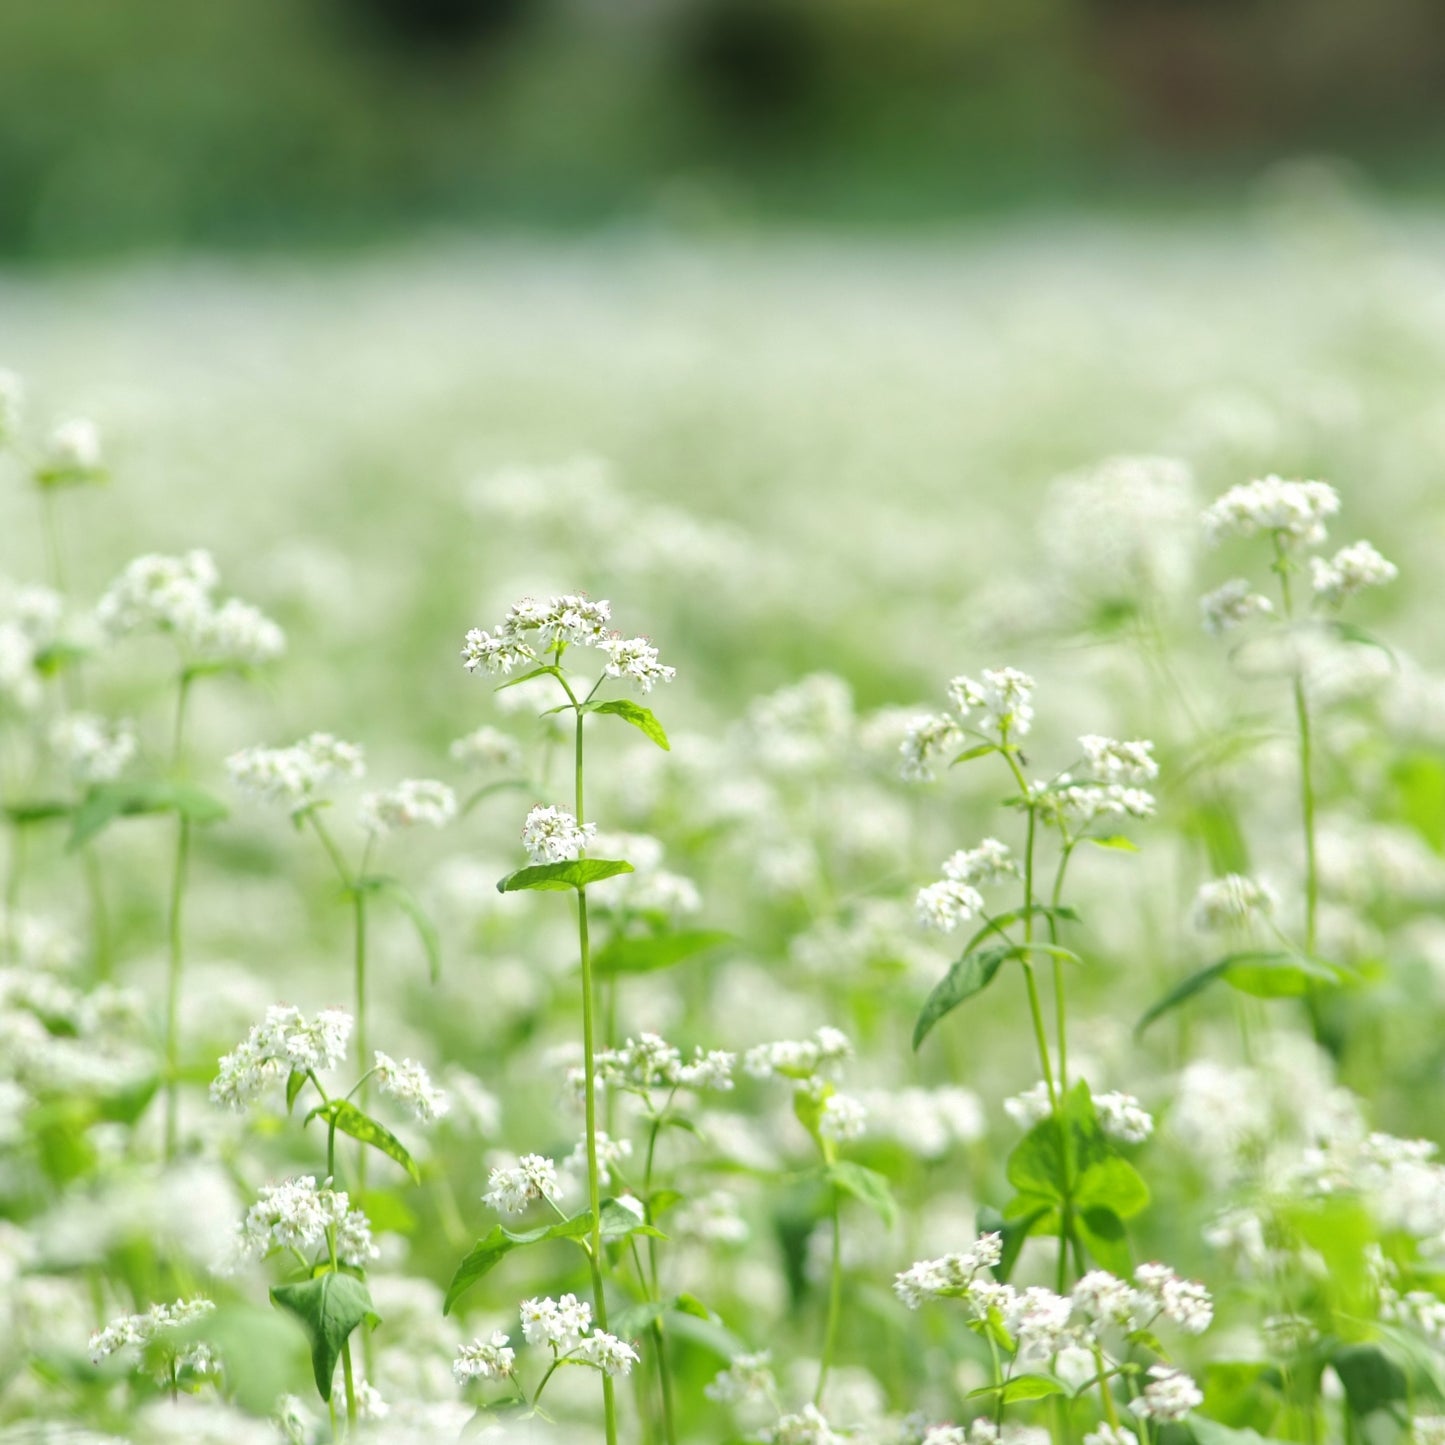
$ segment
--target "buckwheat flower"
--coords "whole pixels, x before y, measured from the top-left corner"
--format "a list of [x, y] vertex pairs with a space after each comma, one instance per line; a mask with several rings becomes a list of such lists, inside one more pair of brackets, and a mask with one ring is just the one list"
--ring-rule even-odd
[[768, 1445], [846, 1445], [845, 1437], [833, 1430], [828, 1421], [818, 1408], [810, 1403], [805, 1405], [799, 1412], [781, 1417], [775, 1426], [762, 1431], [761, 1438]]
[[280, 626], [254, 606], [237, 598], [230, 598], [218, 608], [208, 609], [193, 618], [187, 629], [187, 639], [193, 648], [209, 660], [222, 661], [248, 666], [258, 666], [279, 658], [286, 650], [286, 637]]
[[253, 1026], [245, 1040], [219, 1061], [218, 1072], [210, 1087], [211, 1102], [241, 1110], [269, 1086], [282, 1082], [292, 1071], [302, 1073], [332, 1069], [344, 1061], [353, 1024], [352, 1016], [342, 1009], [321, 1010], [312, 1021], [290, 1006], [272, 1006], [261, 1024]]
[[631, 1345], [604, 1331], [597, 1331], [583, 1339], [577, 1348], [574, 1357], [578, 1361], [592, 1366], [609, 1376], [624, 1376], [630, 1374], [632, 1366], [639, 1361], [639, 1357]]
[[137, 740], [133, 725], [128, 720], [110, 721], [94, 713], [79, 712], [65, 715], [52, 724], [49, 735], [51, 749], [76, 782], [84, 785], [114, 781], [134, 758], [137, 750]]
[[592, 1315], [590, 1305], [577, 1300], [574, 1294], [568, 1293], [555, 1300], [548, 1297], [527, 1299], [521, 1303], [519, 1312], [526, 1342], [533, 1345], [546, 1344], [557, 1354], [566, 1354], [578, 1346], [590, 1328]]
[[1203, 1394], [1189, 1374], [1157, 1363], [1148, 1370], [1150, 1383], [1146, 1385], [1142, 1397], [1130, 1402], [1130, 1408], [1143, 1419], [1158, 1422], [1178, 1421], [1203, 1403]]
[[536, 651], [518, 637], [491, 634], [487, 630], [473, 628], [466, 633], [462, 653], [465, 669], [471, 673], [482, 667], [491, 672], [508, 675], [516, 666], [538, 661]]
[[1096, 735], [1084, 735], [1078, 739], [1091, 771], [1097, 779], [1108, 783], [1139, 784], [1150, 782], [1157, 778], [1159, 770], [1153, 755], [1153, 742], [1142, 740], [1123, 741]]
[[633, 683], [641, 693], [648, 694], [658, 682], [671, 682], [676, 676], [674, 668], [660, 664], [658, 650], [644, 638], [627, 639], [615, 634], [599, 643], [608, 659], [604, 669], [606, 675], [615, 678], [625, 678]]
[[574, 815], [555, 806], [536, 806], [528, 814], [523, 826], [522, 841], [535, 865], [577, 860], [596, 832], [594, 824], [579, 825]]
[[713, 1190], [701, 1195], [691, 1197], [668, 1216], [668, 1231], [673, 1237], [691, 1239], [707, 1244], [721, 1246], [738, 1246], [746, 1243], [750, 1237], [750, 1228], [740, 1212], [737, 1197], [725, 1190]]
[[385, 1053], [377, 1050], [374, 1055], [374, 1066], [381, 1092], [395, 1098], [413, 1111], [418, 1119], [424, 1122], [432, 1122], [448, 1113], [449, 1104], [445, 1093], [433, 1084], [425, 1067], [414, 1060], [406, 1059], [398, 1063]]
[[984, 900], [978, 890], [967, 884], [946, 879], [925, 886], [918, 891], [915, 901], [915, 912], [919, 922], [924, 926], [944, 933], [952, 933], [962, 925], [974, 919], [983, 910]]
[[1093, 1430], [1084, 1434], [1083, 1445], [1138, 1445], [1138, 1439], [1134, 1432], [1123, 1426], [1113, 1426], [1103, 1421]]
[[0, 369], [0, 446], [18, 434], [24, 409], [25, 388], [22, 378], [16, 373], [7, 369]]
[[1212, 1321], [1213, 1309], [1211, 1297], [1205, 1286], [1198, 1282], [1183, 1279], [1167, 1266], [1159, 1263], [1144, 1263], [1135, 1268], [1134, 1283], [1142, 1298], [1151, 1304], [1157, 1312], [1189, 1334], [1196, 1335], [1204, 1332]]
[[302, 1176], [261, 1188], [240, 1229], [236, 1246], [239, 1260], [260, 1260], [276, 1248], [306, 1253], [326, 1243], [329, 1230], [334, 1231], [337, 1258], [346, 1265], [360, 1269], [380, 1254], [373, 1244], [369, 1223], [360, 1211], [351, 1208], [348, 1194], [328, 1188], [317, 1188], [314, 1176]]
[[354, 1268], [363, 1268], [371, 1261], [379, 1258], [380, 1252], [373, 1243], [369, 1221], [360, 1210], [348, 1208], [347, 1194], [339, 1192], [333, 1195], [333, 1208], [337, 1257], [340, 1262]]
[[772, 1399], [776, 1392], [776, 1381], [771, 1368], [771, 1351], [765, 1350], [761, 1352], [740, 1354], [733, 1357], [728, 1368], [718, 1373], [703, 1391], [705, 1397], [717, 1404], [734, 1405]]
[[483, 1202], [504, 1213], [515, 1214], [523, 1212], [529, 1203], [542, 1199], [553, 1201], [560, 1195], [560, 1185], [555, 1164], [551, 1159], [535, 1154], [522, 1156], [514, 1168], [494, 1167], [489, 1172], [489, 1190], [482, 1196]]
[[211, 553], [198, 548], [180, 557], [147, 554], [131, 561], [95, 606], [97, 621], [110, 636], [119, 637], [150, 627], [187, 636], [204, 625], [212, 609], [211, 595], [220, 579]]
[[168, 1331], [177, 1329], [213, 1311], [216, 1305], [202, 1296], [189, 1299], [180, 1299], [169, 1305], [155, 1303], [146, 1313], [125, 1316], [111, 1322], [103, 1329], [92, 1334], [89, 1344], [92, 1363], [98, 1365], [102, 1359], [127, 1348], [144, 1349]]
[[1385, 585], [1397, 579], [1399, 569], [1386, 559], [1367, 541], [1361, 540], [1342, 549], [1329, 561], [1316, 557], [1310, 559], [1312, 585], [1316, 600], [1329, 607], [1338, 607], [1367, 587]]
[[818, 1029], [811, 1040], [787, 1040], [755, 1046], [744, 1056], [744, 1070], [756, 1079], [779, 1076], [799, 1081], [809, 1080], [826, 1066], [837, 1064], [851, 1056], [851, 1045], [846, 1035], [829, 1025]]
[[36, 646], [17, 623], [0, 621], [0, 703], [6, 703], [22, 712], [31, 712], [39, 706], [43, 697], [43, 689], [35, 668]]
[[521, 745], [513, 738], [491, 726], [483, 726], [451, 743], [448, 753], [452, 760], [472, 770], [490, 767], [508, 769], [520, 767], [523, 755]]
[[824, 1101], [818, 1125], [818, 1132], [823, 1138], [836, 1142], [846, 1142], [861, 1138], [866, 1131], [867, 1110], [861, 1101], [848, 1095], [834, 1093]]
[[957, 883], [970, 884], [988, 884], [1008, 876], [1017, 876], [1019, 869], [1007, 845], [994, 838], [987, 838], [974, 848], [955, 852], [942, 866], [943, 878]]
[[1191, 923], [1200, 932], [1216, 932], [1244, 926], [1258, 919], [1270, 917], [1276, 911], [1279, 901], [1277, 892], [1265, 881], [1236, 874], [1229, 874], [1202, 884], [1197, 892], [1191, 908]]
[[457, 805], [454, 791], [447, 784], [431, 779], [409, 779], [401, 782], [392, 790], [365, 794], [360, 800], [358, 818], [363, 828], [374, 835], [382, 836], [407, 827], [426, 825], [438, 828], [444, 827], [456, 817]]
[[921, 1445], [969, 1445], [969, 1436], [966, 1427], [951, 1425], [941, 1425], [927, 1428], [921, 1436]]
[[99, 432], [93, 421], [86, 418], [73, 418], [55, 427], [47, 440], [37, 474], [46, 481], [79, 480], [99, 472], [101, 464], [101, 448]]
[[1267, 596], [1251, 591], [1248, 579], [1236, 578], [1229, 581], [1200, 598], [1202, 624], [1206, 634], [1218, 636], [1242, 626], [1258, 617], [1273, 615], [1275, 610], [1273, 603]]
[[1116, 1141], [1133, 1144], [1140, 1143], [1152, 1136], [1155, 1121], [1134, 1096], [1116, 1091], [1094, 1096], [1092, 1100], [1103, 1132]]
[[1445, 1415], [1416, 1415], [1410, 1420], [1409, 1437], [1416, 1445], [1445, 1445]]
[[736, 1059], [735, 1053], [716, 1049], [704, 1051], [698, 1046], [691, 1061], [678, 1064], [673, 1075], [673, 1081], [677, 1087], [698, 1091], [709, 1090], [719, 1092], [731, 1091], [734, 1086], [732, 1074]]
[[1014, 1309], [1007, 1317], [1007, 1323], [1015, 1338], [1019, 1363], [1049, 1360], [1068, 1342], [1072, 1302], [1044, 1287], [1030, 1287], [1017, 1296]]
[[922, 782], [931, 781], [934, 777], [934, 762], [940, 754], [962, 741], [962, 733], [956, 719], [946, 714], [921, 716], [910, 724], [898, 750], [903, 760], [899, 773], [905, 781]]
[[1032, 677], [1014, 668], [984, 669], [980, 681], [961, 675], [948, 683], [948, 695], [960, 717], [968, 718], [976, 711], [982, 711], [982, 729], [1017, 739], [1029, 734], [1034, 713], [1030, 697], [1036, 685]]
[[332, 784], [361, 778], [366, 772], [362, 747], [339, 739], [329, 733], [317, 732], [291, 746], [279, 748], [253, 747], [236, 752], [225, 762], [232, 784], [240, 791], [262, 803], [282, 805], [295, 814], [323, 797]]
[[1261, 532], [1272, 533], [1288, 545], [1317, 546], [1326, 539], [1325, 520], [1339, 512], [1340, 500], [1333, 486], [1317, 481], [1286, 481], [1275, 475], [1230, 488], [1204, 511], [1202, 518], [1206, 539], [1213, 545], [1229, 535], [1248, 537]]
[[1127, 817], [1146, 819], [1154, 816], [1157, 800], [1148, 790], [1119, 783], [1089, 784], [1074, 783], [1066, 773], [1052, 786], [1036, 782], [1032, 791], [1041, 812], [1055, 822], [1066, 822], [1076, 833], [1102, 818]]
[[459, 1348], [452, 1365], [453, 1375], [460, 1385], [476, 1379], [501, 1379], [511, 1376], [515, 1366], [515, 1351], [508, 1346], [509, 1336], [498, 1329], [485, 1340], [479, 1339]]
[[1139, 1328], [1138, 1300], [1134, 1289], [1126, 1282], [1103, 1270], [1093, 1270], [1082, 1276], [1073, 1287], [1071, 1298], [1074, 1311], [1093, 1326], [1115, 1325], [1127, 1331]]
[[[606, 1189], [612, 1185], [612, 1171], [632, 1158], [633, 1149], [631, 1141], [626, 1139], [613, 1139], [603, 1131], [598, 1130], [595, 1136], [595, 1144], [599, 1175], [599, 1186]], [[561, 1166], [562, 1170], [579, 1178], [586, 1178], [589, 1166], [587, 1142], [585, 1134]]]
[[1054, 1112], [1048, 1084], [1041, 1081], [1025, 1091], [1004, 1101], [1004, 1110], [1013, 1121], [1021, 1127], [1027, 1129], [1049, 1117]]

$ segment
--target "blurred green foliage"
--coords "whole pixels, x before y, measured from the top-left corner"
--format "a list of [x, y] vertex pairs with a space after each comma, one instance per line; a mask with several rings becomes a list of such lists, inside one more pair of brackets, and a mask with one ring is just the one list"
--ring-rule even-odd
[[628, 0], [205, 0], [9, 0], [0, 10], [0, 251], [13, 255], [83, 254], [142, 246], [343, 243], [425, 226], [485, 222], [594, 223], [636, 213], [699, 224], [767, 216], [888, 222], [948, 217], [999, 204], [1147, 195], [1246, 173], [1274, 156], [1324, 149], [1366, 160], [1396, 178], [1428, 176], [1445, 134], [1445, 7], [1429, 0], [1067, 0]]

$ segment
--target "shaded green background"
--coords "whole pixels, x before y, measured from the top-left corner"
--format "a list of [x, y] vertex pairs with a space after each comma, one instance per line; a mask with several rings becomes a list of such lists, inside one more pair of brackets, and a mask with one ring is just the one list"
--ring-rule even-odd
[[140, 248], [347, 245], [425, 229], [513, 224], [590, 227], [635, 217], [697, 228], [775, 219], [874, 224], [931, 222], [1027, 204], [1192, 204], [1227, 199], [1277, 157], [1323, 152], [1353, 160], [1384, 187], [1433, 192], [1445, 153], [1445, 6], [1431, 0], [891, 0], [202, 0], [8, 0], [0, 9], [0, 253], [12, 256], [79, 256]]

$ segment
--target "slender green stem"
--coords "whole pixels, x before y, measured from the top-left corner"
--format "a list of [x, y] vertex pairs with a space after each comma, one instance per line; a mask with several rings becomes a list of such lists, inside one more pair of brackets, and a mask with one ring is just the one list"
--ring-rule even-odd
[[[1056, 1021], [1056, 1036], [1058, 1052], [1058, 1088], [1061, 1096], [1068, 1093], [1068, 1060], [1065, 979], [1062, 959], [1055, 955], [1052, 960]], [[1061, 905], [1064, 881], [1076, 840], [1066, 840], [1060, 856], [1051, 896], [1051, 912], [1048, 917], [1050, 942], [1058, 945], [1057, 911]]]
[[358, 1419], [358, 1412], [352, 1359], [349, 1338], [342, 1344], [342, 1359], [348, 1418], [348, 1436], [355, 1432]]
[[[365, 894], [359, 886], [352, 890], [354, 905], [355, 939], [354, 973], [357, 1053], [361, 1066], [367, 1070], [358, 1085], [361, 1108], [366, 1108], [366, 1083], [371, 1071], [366, 1022], [366, 963], [367, 959]], [[367, 1179], [367, 1148], [362, 1145], [357, 1164], [357, 1191], [365, 1191]]]
[[1106, 1419], [1116, 1432], [1119, 1428], [1120, 1423], [1111, 1391], [1108, 1386], [1106, 1366], [1101, 1349], [1096, 1342], [1093, 1349], [1098, 1378], [1098, 1384], [1101, 1402]]
[[832, 1192], [832, 1241], [829, 1294], [826, 1322], [818, 1377], [813, 1399], [814, 1406], [820, 1408], [826, 1384], [832, 1365], [841, 1310], [842, 1284], [841, 1216], [837, 1191], [835, 1187]]

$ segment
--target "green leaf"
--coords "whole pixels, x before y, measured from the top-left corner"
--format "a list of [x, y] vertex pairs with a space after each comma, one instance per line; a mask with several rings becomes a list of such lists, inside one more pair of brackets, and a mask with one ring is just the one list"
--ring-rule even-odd
[[1122, 1157], [1115, 1156], [1100, 1160], [1088, 1166], [1074, 1181], [1073, 1201], [1078, 1208], [1086, 1210], [1096, 1206], [1106, 1207], [1122, 1219], [1132, 1218], [1146, 1208], [1151, 1198], [1147, 1184], [1131, 1163]]
[[441, 956], [439, 935], [433, 923], [415, 896], [400, 879], [387, 875], [370, 875], [359, 880], [357, 887], [394, 901], [412, 923], [427, 959], [430, 981], [434, 985], [440, 980]]
[[448, 1287], [443, 1306], [443, 1315], [449, 1314], [457, 1300], [489, 1272], [515, 1248], [551, 1239], [580, 1238], [591, 1232], [592, 1216], [588, 1210], [569, 1219], [528, 1231], [512, 1232], [498, 1224], [475, 1245], [458, 1266]]
[[976, 1219], [977, 1231], [981, 1233], [997, 1232], [1001, 1235], [1002, 1249], [1000, 1263], [992, 1272], [1002, 1282], [1007, 1282], [1021, 1252], [1023, 1245], [1036, 1226], [1055, 1210], [1052, 1203], [1029, 1196], [1019, 1195], [1011, 1203], [1008, 1217], [991, 1208], [983, 1207], [978, 1210]]
[[318, 1391], [324, 1401], [330, 1401], [336, 1364], [351, 1333], [363, 1322], [373, 1328], [380, 1323], [365, 1283], [349, 1274], [329, 1271], [321, 1276], [296, 1283], [272, 1287], [269, 1295], [276, 1305], [296, 1316], [306, 1329], [311, 1342], [313, 1370]]
[[616, 715], [640, 730], [659, 747], [670, 752], [670, 743], [662, 726], [651, 710], [628, 699], [617, 699], [588, 705], [586, 710], [601, 714]]
[[1399, 664], [1397, 656], [1387, 644], [1365, 629], [1355, 624], [1337, 619], [1325, 622], [1324, 626], [1342, 640], [1373, 648], [1384, 653], [1392, 665], [1392, 670], [1399, 671]]
[[1352, 1411], [1358, 1416], [1363, 1417], [1405, 1398], [1408, 1393], [1408, 1380], [1404, 1371], [1374, 1344], [1351, 1344], [1336, 1350], [1330, 1360], [1343, 1385]]
[[666, 1235], [640, 1218], [631, 1208], [613, 1197], [600, 1201], [600, 1233], [603, 1240], [615, 1240], [634, 1235], [665, 1239]]
[[421, 1181], [419, 1167], [399, 1140], [386, 1128], [347, 1100], [334, 1098], [329, 1105], [320, 1106], [307, 1117], [319, 1117], [349, 1136], [379, 1151], [401, 1166], [418, 1185]]
[[1001, 1395], [1005, 1403], [1033, 1400], [1070, 1393], [1067, 1387], [1060, 1381], [1050, 1376], [1039, 1374], [1020, 1375], [1000, 1384], [991, 1384], [970, 1391], [968, 1398], [981, 1398]]
[[1122, 835], [1112, 835], [1105, 837], [1088, 836], [1085, 841], [1099, 848], [1135, 853], [1140, 851], [1137, 845], [1127, 837]]
[[189, 784], [162, 782], [93, 784], [75, 811], [67, 850], [74, 851], [84, 846], [119, 817], [173, 812], [195, 824], [207, 824], [224, 818], [229, 814], [225, 804], [208, 792]]
[[90, 655], [90, 649], [69, 643], [58, 642], [37, 651], [33, 660], [33, 665], [38, 672], [48, 677], [57, 675], [67, 668], [78, 665]]
[[308, 1080], [308, 1075], [304, 1072], [293, 1069], [287, 1078], [286, 1093], [286, 1105], [288, 1114], [290, 1113], [298, 1096]]
[[544, 665], [515, 678], [511, 678], [495, 687], [493, 691], [500, 691], [524, 684], [536, 678], [548, 675], [561, 678], [562, 674], [560, 668], [553, 665]]
[[55, 800], [39, 800], [33, 802], [8, 804], [3, 810], [5, 818], [14, 826], [28, 826], [69, 816], [73, 810], [71, 803]]
[[570, 861], [529, 866], [511, 873], [498, 882], [497, 889], [502, 893], [527, 890], [564, 890], [568, 888], [580, 888], [613, 876], [633, 872], [633, 865], [623, 860], [581, 859]]
[[224, 1366], [226, 1391], [247, 1413], [264, 1418], [273, 1411], [278, 1396], [303, 1389], [309, 1372], [310, 1336], [292, 1314], [249, 1304], [221, 1303], [215, 1310], [163, 1334], [168, 1347], [187, 1347], [203, 1343], [211, 1347]]
[[1073, 922], [1081, 922], [1080, 916], [1073, 908], [1063, 905], [1053, 906], [1034, 904], [997, 915], [975, 933], [961, 951], [965, 955], [971, 953], [982, 942], [991, 935], [997, 934], [1006, 944], [1011, 942], [1004, 932], [1006, 928], [1028, 916], [1041, 916]]
[[1222, 980], [1239, 991], [1258, 997], [1270, 998], [1302, 995], [1313, 985], [1339, 986], [1339, 973], [1326, 964], [1297, 953], [1279, 950], [1247, 950], [1229, 955], [1191, 975], [1145, 1013], [1134, 1028], [1138, 1035], [1160, 1017], [1218, 981]]
[[600, 976], [653, 972], [670, 967], [733, 940], [731, 935], [722, 931], [696, 930], [652, 936], [612, 938], [593, 958], [593, 969]]
[[916, 1052], [936, 1024], [961, 1004], [987, 987], [1013, 952], [1011, 944], [966, 954], [951, 966], [948, 972], [927, 998], [915, 1025], [912, 1041], [913, 1048]]
[[1121, 1278], [1129, 1278], [1133, 1269], [1133, 1261], [1124, 1224], [1114, 1210], [1101, 1204], [1080, 1209], [1074, 1219], [1083, 1244], [1100, 1266]]
[[996, 744], [985, 742], [968, 748], [953, 758], [949, 765], [951, 767], [967, 762], [992, 753], [1004, 751]]
[[879, 1215], [887, 1228], [894, 1228], [898, 1212], [889, 1181], [879, 1172], [852, 1161], [837, 1161], [826, 1167], [826, 1176], [836, 1188], [859, 1200]]

